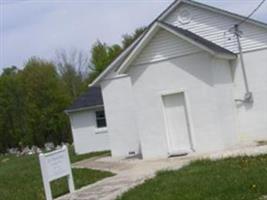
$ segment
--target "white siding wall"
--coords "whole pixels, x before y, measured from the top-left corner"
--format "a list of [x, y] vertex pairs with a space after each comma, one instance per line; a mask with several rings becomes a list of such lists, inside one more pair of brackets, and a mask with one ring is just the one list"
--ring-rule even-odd
[[132, 90], [131, 83], [129, 77], [122, 77], [120, 78], [116, 78], [112, 80], [102, 81], [101, 86], [104, 101], [106, 117], [109, 130], [111, 150], [113, 157], [126, 157], [131, 156], [130, 153], [135, 151], [135, 154], [140, 154], [140, 145], [135, 113], [134, 100], [132, 94]]
[[[212, 57], [203, 51], [202, 53], [186, 56], [149, 64], [130, 67], [128, 74], [129, 74], [132, 80], [133, 89], [136, 105], [137, 118], [143, 156], [145, 158], [158, 158], [167, 156], [167, 147], [165, 127], [163, 116], [161, 97], [161, 93], [170, 90], [178, 90], [182, 88], [186, 91], [188, 98], [193, 123], [192, 124], [194, 130], [193, 135], [195, 139], [195, 149], [199, 152], [203, 152], [226, 148], [238, 142], [235, 139], [235, 123], [233, 119], [233, 105], [232, 81], [230, 71], [230, 67], [227, 63], [222, 61], [218, 62], [214, 61]], [[221, 127], [228, 126], [227, 130]]]
[[[236, 39], [232, 37], [228, 30], [235, 24], [239, 22], [235, 19], [221, 14], [212, 12], [207, 10], [183, 3], [173, 12], [168, 16], [165, 19], [166, 22], [182, 28], [187, 29], [213, 42], [234, 52], [238, 52], [237, 51]], [[241, 39], [243, 45], [244, 51], [248, 51], [257, 49], [262, 48], [267, 48], [267, 29], [256, 26], [255, 25], [246, 23], [241, 26], [241, 30], [245, 33]], [[192, 18], [191, 22], [187, 24], [183, 24], [178, 20], [179, 12], [185, 9], [191, 13]], [[231, 40], [228, 40], [230, 36]]]
[[86, 111], [81, 111], [70, 113], [69, 115], [71, 122], [72, 133], [74, 142], [75, 152], [79, 154], [87, 153], [91, 152], [107, 150], [110, 150], [109, 139], [109, 137], [107, 129], [106, 130], [102, 129], [102, 131], [97, 130], [96, 125], [95, 112], [92, 110], [84, 110]]
[[161, 29], [160, 29], [143, 50], [139, 57], [135, 60], [134, 65], [141, 64], [163, 60], [185, 55], [198, 52], [201, 51], [193, 45], [179, 38], [173, 34], [165, 30]]
[[[267, 140], [267, 49], [265, 50], [246, 53], [245, 52], [244, 56], [249, 86], [253, 94], [254, 100], [254, 104], [243, 104], [237, 103], [238, 114], [239, 122], [239, 136], [241, 140], [245, 142], [249, 141], [258, 140]], [[238, 99], [243, 99], [245, 91], [241, 68], [239, 59], [238, 62], [233, 66], [236, 66], [234, 71], [235, 93], [235, 97]]]

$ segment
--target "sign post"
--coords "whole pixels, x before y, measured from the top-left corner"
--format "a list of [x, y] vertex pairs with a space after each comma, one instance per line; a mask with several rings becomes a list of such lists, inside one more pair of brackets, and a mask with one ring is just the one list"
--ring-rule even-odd
[[62, 177], [67, 176], [68, 180], [68, 184], [70, 193], [73, 193], [75, 190], [73, 179], [70, 162], [68, 151], [66, 146], [64, 145], [61, 149], [51, 152], [44, 154], [40, 154], [39, 157], [40, 164], [44, 187], [45, 190], [46, 200], [53, 200], [52, 195], [50, 184], [51, 181], [58, 179]]

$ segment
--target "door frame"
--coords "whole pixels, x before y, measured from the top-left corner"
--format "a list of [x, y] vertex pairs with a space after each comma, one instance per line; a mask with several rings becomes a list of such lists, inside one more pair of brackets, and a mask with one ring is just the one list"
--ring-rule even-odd
[[170, 151], [170, 138], [169, 134], [168, 125], [166, 114], [163, 97], [165, 96], [179, 94], [177, 95], [182, 94], [184, 98], [185, 113], [186, 115], [187, 125], [189, 134], [188, 135], [189, 137], [190, 147], [193, 153], [194, 151], [195, 153], [195, 142], [193, 126], [190, 109], [190, 106], [187, 93], [185, 89], [182, 88], [180, 89], [165, 90], [160, 92], [161, 105], [164, 119], [165, 131], [165, 132], [167, 143], [168, 155]]

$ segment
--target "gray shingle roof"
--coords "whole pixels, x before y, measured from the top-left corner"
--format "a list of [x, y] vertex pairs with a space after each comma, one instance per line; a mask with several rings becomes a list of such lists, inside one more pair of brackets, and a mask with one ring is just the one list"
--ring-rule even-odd
[[66, 109], [66, 112], [70, 112], [73, 111], [87, 108], [97, 106], [102, 106], [103, 104], [103, 100], [102, 96], [101, 89], [100, 87], [91, 87], [74, 101], [71, 106]]
[[200, 36], [190, 31], [180, 28], [164, 22], [160, 21], [159, 22], [159, 23], [168, 28], [186, 37], [191, 39], [192, 40], [200, 44], [217, 53], [224, 54], [233, 55], [231, 56], [236, 56], [236, 54], [214, 43], [208, 40], [207, 40]]

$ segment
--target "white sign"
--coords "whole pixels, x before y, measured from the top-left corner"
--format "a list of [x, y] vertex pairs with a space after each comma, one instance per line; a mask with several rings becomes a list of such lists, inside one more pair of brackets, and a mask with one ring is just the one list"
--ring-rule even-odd
[[69, 188], [70, 193], [74, 192], [75, 191], [73, 179], [70, 162], [68, 151], [66, 146], [63, 146], [62, 149], [58, 150], [48, 153], [44, 154], [40, 154], [39, 157], [41, 168], [42, 175], [46, 198], [48, 200], [52, 200], [52, 194], [50, 184], [51, 181], [58, 179], [67, 175]]

